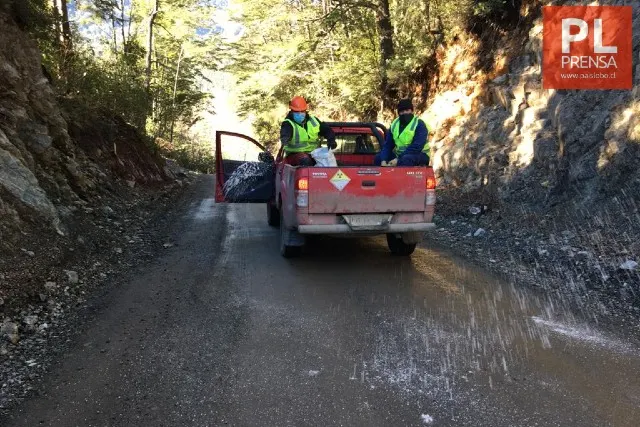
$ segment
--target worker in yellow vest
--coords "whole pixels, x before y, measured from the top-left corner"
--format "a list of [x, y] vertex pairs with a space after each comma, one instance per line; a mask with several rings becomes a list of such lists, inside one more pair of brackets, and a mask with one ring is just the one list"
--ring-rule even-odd
[[385, 142], [380, 153], [376, 155], [375, 161], [375, 165], [380, 166], [428, 166], [430, 159], [430, 149], [428, 141], [428, 136], [429, 130], [425, 122], [414, 114], [414, 110], [413, 105], [410, 99], [403, 99], [398, 104], [397, 110], [399, 116], [392, 124], [386, 136]]
[[325, 137], [329, 148], [334, 150], [337, 146], [334, 133], [331, 128], [312, 115], [308, 114], [308, 105], [305, 99], [300, 96], [294, 96], [289, 103], [290, 111], [281, 125], [280, 138], [285, 154], [285, 162], [295, 166], [312, 166], [316, 163], [311, 156], [310, 153], [319, 147], [319, 136]]

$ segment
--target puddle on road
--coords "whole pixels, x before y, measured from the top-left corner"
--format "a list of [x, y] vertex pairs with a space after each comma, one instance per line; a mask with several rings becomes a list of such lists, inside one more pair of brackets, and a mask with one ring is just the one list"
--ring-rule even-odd
[[193, 211], [192, 216], [195, 220], [202, 221], [213, 219], [215, 216], [215, 199], [211, 198], [212, 199], [203, 199], [200, 203], [198, 207]]
[[[337, 352], [342, 360], [350, 355], [342, 368], [348, 379], [372, 388], [391, 388], [400, 391], [407, 399], [442, 406], [442, 412], [452, 400], [478, 411], [494, 410], [495, 420], [507, 414], [529, 416], [537, 420], [593, 419], [580, 425], [591, 425], [602, 419], [617, 425], [633, 425], [633, 419], [640, 419], [640, 352], [632, 343], [583, 326], [594, 322], [588, 313], [575, 314], [568, 307], [577, 305], [552, 291], [546, 293], [503, 281], [460, 259], [442, 251], [419, 248], [410, 260], [389, 256], [384, 238], [355, 241], [319, 239], [312, 244], [306, 256], [291, 263], [266, 254], [277, 247], [265, 234], [276, 234], [264, 224], [262, 207], [232, 210], [227, 213], [232, 238], [265, 243], [262, 262], [273, 262], [279, 277], [295, 291], [295, 295], [285, 299], [276, 293], [272, 299], [282, 302], [285, 310], [289, 303], [297, 304], [303, 317], [315, 313], [324, 329], [314, 344], [331, 343], [324, 351]], [[291, 320], [303, 330], [318, 331], [318, 327]]]
[[532, 319], [535, 323], [555, 333], [586, 344], [591, 345], [612, 351], [618, 353], [629, 353], [634, 355], [638, 355], [638, 349], [629, 344], [617, 339], [609, 338], [585, 325], [571, 325], [550, 320], [546, 320], [535, 315]]
[[[485, 387], [486, 392], [512, 393], [525, 402], [530, 395], [531, 403], [550, 398], [538, 397], [543, 384], [554, 382], [562, 385], [556, 390], [547, 392], [558, 397], [568, 395], [572, 399], [582, 399], [593, 408], [595, 419], [615, 419], [625, 426], [640, 413], [637, 403], [640, 398], [640, 350], [632, 344], [587, 327], [584, 320], [567, 309], [570, 304], [554, 294], [550, 296], [503, 282], [443, 253], [427, 249], [419, 249], [412, 259], [396, 265], [395, 277], [412, 297], [413, 311], [400, 308], [403, 304], [394, 304], [392, 309], [382, 315], [376, 327], [375, 352], [359, 367], [360, 375], [378, 383], [392, 385], [409, 396], [423, 396], [434, 399], [464, 400], [473, 399], [469, 390]], [[612, 411], [611, 402], [615, 402], [616, 410]]]
[[267, 226], [266, 222], [266, 207], [262, 204], [252, 206], [253, 209], [258, 208], [263, 215], [264, 220], [256, 224], [256, 223], [246, 216], [246, 211], [236, 208], [227, 210], [227, 220], [228, 228], [227, 232], [230, 239], [237, 240], [253, 240], [253, 241], [267, 237], [272, 238], [275, 243], [279, 232], [277, 228]]

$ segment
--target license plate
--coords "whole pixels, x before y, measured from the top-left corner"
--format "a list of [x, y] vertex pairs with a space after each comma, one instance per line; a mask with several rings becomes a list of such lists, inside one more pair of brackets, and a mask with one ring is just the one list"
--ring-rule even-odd
[[362, 215], [347, 215], [343, 216], [348, 225], [353, 229], [378, 229], [387, 228], [391, 220], [392, 215], [386, 214], [381, 215], [377, 214], [369, 215], [364, 214]]

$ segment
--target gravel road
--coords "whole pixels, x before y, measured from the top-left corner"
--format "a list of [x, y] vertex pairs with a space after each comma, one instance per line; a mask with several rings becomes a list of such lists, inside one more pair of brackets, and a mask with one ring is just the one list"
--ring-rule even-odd
[[95, 315], [51, 369], [38, 395], [32, 395], [0, 420], [2, 426], [427, 426], [636, 426], [640, 416], [640, 349], [621, 333], [613, 336], [554, 303], [553, 297], [505, 282], [445, 250], [423, 246], [409, 260], [390, 256], [384, 239], [314, 239], [302, 259], [286, 260], [278, 254], [277, 230], [267, 226], [264, 205], [216, 205], [213, 201], [213, 177], [203, 175], [196, 183], [189, 209], [166, 229], [174, 244], [94, 302]]

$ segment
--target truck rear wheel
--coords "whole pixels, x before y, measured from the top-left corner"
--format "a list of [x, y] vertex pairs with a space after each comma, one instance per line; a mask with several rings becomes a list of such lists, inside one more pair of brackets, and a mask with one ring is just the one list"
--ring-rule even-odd
[[295, 232], [294, 231], [286, 229], [285, 224], [283, 217], [282, 211], [279, 212], [280, 238], [280, 252], [283, 257], [288, 258], [293, 258], [301, 255], [302, 251], [302, 246], [295, 246], [289, 245], [291, 238], [290, 234]]
[[402, 237], [398, 235], [394, 234], [387, 234], [387, 241], [389, 249], [393, 255], [400, 256], [407, 256], [411, 255], [414, 251], [416, 247], [416, 243], [409, 244], [405, 243]]
[[278, 208], [274, 204], [268, 203], [266, 204], [267, 212], [267, 217], [268, 225], [274, 227], [275, 227], [279, 226], [280, 222], [280, 216]]

